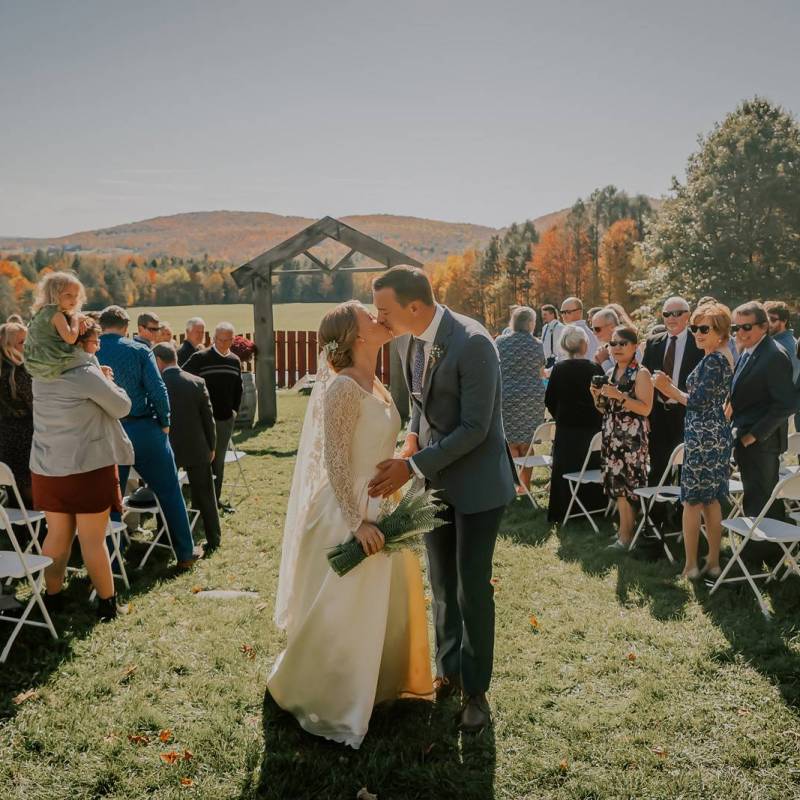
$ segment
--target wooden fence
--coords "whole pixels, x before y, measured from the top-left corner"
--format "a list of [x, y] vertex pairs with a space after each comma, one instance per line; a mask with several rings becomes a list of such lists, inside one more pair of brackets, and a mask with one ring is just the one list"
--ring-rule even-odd
[[[278, 388], [291, 388], [303, 377], [308, 374], [315, 374], [317, 370], [318, 345], [316, 331], [275, 331], [275, 342], [276, 384]], [[390, 345], [386, 344], [378, 356], [377, 375], [384, 385], [390, 385]], [[243, 371], [253, 371], [255, 361], [243, 364]], [[238, 334], [253, 342], [254, 336], [250, 331]], [[177, 337], [181, 343], [185, 337], [184, 333]], [[206, 334], [206, 346], [210, 345], [210, 337]]]

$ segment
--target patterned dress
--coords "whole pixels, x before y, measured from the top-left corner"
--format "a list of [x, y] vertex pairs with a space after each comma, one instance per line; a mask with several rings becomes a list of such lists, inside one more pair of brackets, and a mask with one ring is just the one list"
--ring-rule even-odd
[[511, 443], [529, 443], [536, 427], [544, 421], [544, 406], [545, 386], [541, 376], [545, 361], [543, 345], [540, 340], [525, 332], [513, 332], [497, 338], [496, 343], [500, 357], [502, 384], [502, 405], [503, 423], [506, 440]]
[[685, 441], [684, 462], [681, 472], [681, 501], [690, 504], [706, 504], [727, 498], [732, 446], [731, 426], [724, 414], [724, 405], [731, 388], [732, 370], [726, 357], [721, 352], [713, 352], [703, 358], [687, 379], [688, 399], [685, 421]]
[[33, 399], [31, 378], [24, 365], [15, 365], [10, 361], [1, 356], [2, 362], [0, 369], [0, 462], [6, 463], [10, 468], [21, 491], [28, 494], [31, 484], [29, 464], [33, 432]]
[[[648, 418], [623, 409], [620, 401], [603, 398], [600, 405], [603, 410], [601, 455], [604, 491], [609, 498], [626, 497], [631, 503], [636, 502], [634, 489], [648, 485], [649, 451], [648, 445], [649, 423]], [[635, 382], [640, 366], [634, 358], [618, 380], [614, 380], [615, 367], [608, 371], [608, 377], [619, 390], [631, 398], [635, 398]]]

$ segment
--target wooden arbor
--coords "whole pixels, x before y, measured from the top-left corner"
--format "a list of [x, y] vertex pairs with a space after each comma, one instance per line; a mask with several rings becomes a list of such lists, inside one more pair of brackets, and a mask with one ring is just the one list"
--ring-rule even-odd
[[[273, 425], [277, 417], [276, 372], [272, 296], [272, 276], [283, 274], [293, 275], [332, 274], [338, 271], [354, 272], [377, 272], [398, 265], [423, 266], [418, 261], [359, 231], [331, 217], [324, 217], [288, 239], [236, 269], [232, 274], [237, 284], [241, 287], [251, 283], [253, 287], [256, 355], [256, 378], [258, 393], [259, 423]], [[327, 266], [309, 250], [328, 238], [338, 241], [350, 249], [334, 266]], [[314, 266], [308, 269], [286, 270], [284, 264], [299, 255], [305, 255]], [[357, 267], [351, 261], [355, 254], [363, 254], [381, 266]], [[400, 369], [393, 369], [393, 375], [400, 376]], [[393, 347], [393, 361], [396, 360], [396, 347]]]

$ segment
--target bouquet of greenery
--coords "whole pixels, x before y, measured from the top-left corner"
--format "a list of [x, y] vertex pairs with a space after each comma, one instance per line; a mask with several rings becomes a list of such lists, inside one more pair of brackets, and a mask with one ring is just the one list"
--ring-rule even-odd
[[[432, 491], [416, 491], [411, 487], [392, 511], [378, 520], [375, 524], [385, 538], [384, 551], [390, 553], [403, 549], [407, 540], [433, 530], [446, 522], [437, 515], [443, 508], [441, 503], [436, 502]], [[367, 556], [358, 540], [352, 537], [349, 541], [331, 548], [327, 556], [331, 567], [339, 576], [343, 576], [363, 561]]]

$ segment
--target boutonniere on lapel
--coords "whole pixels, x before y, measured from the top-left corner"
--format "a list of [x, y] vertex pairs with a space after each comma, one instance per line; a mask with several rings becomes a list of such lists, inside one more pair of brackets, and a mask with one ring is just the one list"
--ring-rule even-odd
[[443, 347], [439, 344], [434, 344], [431, 349], [429, 356], [429, 367], [433, 367], [443, 356], [445, 351]]

